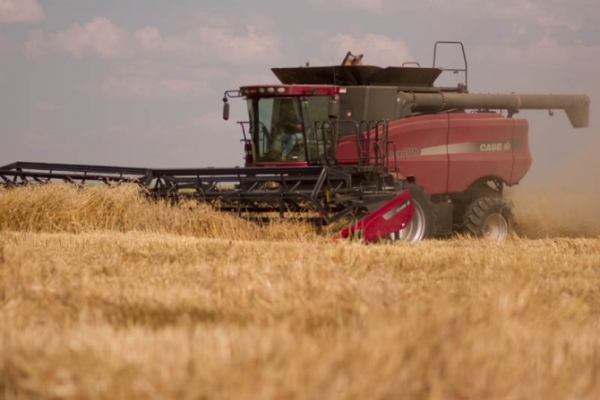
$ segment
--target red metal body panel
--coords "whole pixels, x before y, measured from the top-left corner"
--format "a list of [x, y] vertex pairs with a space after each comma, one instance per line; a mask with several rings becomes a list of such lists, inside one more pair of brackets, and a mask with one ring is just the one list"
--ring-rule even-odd
[[[396, 161], [401, 176], [414, 175], [429, 194], [459, 193], [464, 191], [475, 182], [483, 178], [499, 178], [509, 186], [516, 184], [521, 180], [530, 168], [532, 160], [528, 143], [528, 124], [526, 120], [507, 118], [495, 113], [449, 113], [419, 116], [389, 122], [389, 139], [394, 145], [389, 146], [388, 165], [393, 168]], [[346, 136], [339, 141], [337, 152], [337, 157], [341, 164], [356, 164], [357, 156], [356, 136]]]
[[[343, 136], [339, 141], [337, 145], [336, 152], [336, 158], [340, 164], [345, 165], [356, 165], [359, 158], [359, 153], [362, 152], [361, 157], [364, 163], [365, 158], [364, 155], [365, 139], [361, 140], [360, 146], [357, 143], [357, 139], [355, 135]], [[359, 147], [361, 150], [359, 152]]]
[[389, 139], [394, 142], [396, 149], [387, 159], [392, 166], [394, 153], [402, 176], [414, 175], [429, 194], [457, 193], [464, 191], [472, 184], [482, 178], [492, 177], [499, 178], [510, 186], [516, 184], [527, 172], [532, 162], [528, 144], [528, 125], [526, 120], [507, 118], [495, 113], [451, 113], [420, 116], [391, 122], [389, 126]]
[[449, 114], [449, 139], [448, 143], [449, 163], [449, 171], [447, 192], [461, 192], [465, 190], [474, 182], [485, 177], [498, 177], [508, 184], [512, 184], [513, 157], [512, 148], [514, 129], [514, 120], [505, 118], [498, 114], [492, 113], [483, 114]]
[[396, 145], [389, 147], [390, 154], [388, 158], [390, 167], [394, 165], [396, 159], [401, 174], [405, 176], [414, 175], [427, 192], [431, 194], [446, 192], [448, 176], [448, 156], [447, 152], [448, 128], [448, 114], [438, 114], [420, 117], [410, 118], [389, 122], [389, 139]]
[[411, 198], [410, 191], [405, 190], [388, 202], [356, 223], [344, 229], [334, 237], [334, 240], [348, 237], [358, 231], [362, 231], [364, 242], [370, 242], [405, 228], [412, 219], [415, 209], [413, 204], [410, 199]]

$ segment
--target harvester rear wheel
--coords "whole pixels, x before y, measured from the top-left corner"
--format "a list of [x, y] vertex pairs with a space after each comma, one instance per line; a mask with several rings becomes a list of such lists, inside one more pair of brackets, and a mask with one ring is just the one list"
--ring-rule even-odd
[[472, 202], [467, 208], [463, 218], [462, 231], [467, 234], [496, 241], [503, 241], [508, 237], [514, 224], [513, 220], [513, 216], [510, 203], [500, 197], [482, 197]]
[[435, 225], [436, 219], [434, 211], [434, 207], [429, 194], [419, 185], [414, 183], [404, 185], [404, 189], [410, 190], [411, 194], [411, 200], [415, 208], [415, 212], [411, 221], [404, 229], [394, 232], [389, 235], [389, 239], [408, 242], [417, 242], [432, 237], [435, 233]]

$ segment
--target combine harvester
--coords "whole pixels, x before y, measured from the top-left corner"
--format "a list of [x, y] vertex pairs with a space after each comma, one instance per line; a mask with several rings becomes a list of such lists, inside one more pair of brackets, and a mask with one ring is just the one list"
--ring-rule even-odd
[[[503, 187], [517, 184], [526, 174], [532, 162], [528, 141], [528, 122], [512, 117], [521, 110], [564, 110], [574, 128], [588, 127], [590, 99], [585, 95], [469, 94], [467, 63], [463, 45], [459, 42], [438, 42], [434, 48], [434, 67], [407, 66], [382, 68], [361, 65], [361, 58], [348, 53], [341, 66], [282, 68], [271, 69], [282, 84], [246, 86], [224, 93], [223, 118], [229, 119], [229, 98], [245, 98], [249, 112], [249, 122], [241, 122], [246, 164], [240, 168], [160, 169], [18, 162], [0, 167], [0, 184], [8, 187], [61, 180], [81, 184], [92, 181], [138, 184], [150, 197], [174, 200], [191, 198], [210, 203], [218, 209], [243, 214], [308, 212], [318, 216], [316, 220], [328, 224], [349, 216], [363, 218], [338, 234], [338, 239], [359, 233], [366, 242], [384, 237], [394, 240], [413, 241], [460, 232], [498, 240], [504, 240], [510, 232], [512, 220], [511, 204], [503, 197]], [[465, 68], [445, 70], [435, 66], [438, 44], [460, 45]], [[433, 82], [445, 71], [464, 74], [465, 82], [453, 87], [436, 87]]]

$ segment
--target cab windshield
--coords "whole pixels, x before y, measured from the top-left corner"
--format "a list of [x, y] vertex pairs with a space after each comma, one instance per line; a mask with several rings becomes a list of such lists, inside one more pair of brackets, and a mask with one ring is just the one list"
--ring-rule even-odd
[[312, 162], [321, 162], [326, 148], [331, 145], [331, 129], [322, 130], [322, 124], [328, 121], [328, 96], [310, 96], [306, 97], [289, 97], [253, 98], [247, 100], [249, 111], [253, 149], [253, 157], [255, 162], [305, 161]]

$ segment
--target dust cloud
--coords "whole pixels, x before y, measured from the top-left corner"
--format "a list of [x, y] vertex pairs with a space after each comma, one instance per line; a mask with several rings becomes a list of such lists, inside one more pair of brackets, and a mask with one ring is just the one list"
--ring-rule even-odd
[[[584, 145], [572, 150], [561, 160], [556, 160], [551, 167], [546, 167], [544, 171], [539, 171], [531, 177], [527, 175], [520, 185], [508, 189], [507, 194], [514, 204], [514, 211], [516, 223], [515, 230], [519, 236], [531, 238], [562, 237], [600, 237], [600, 159], [597, 154], [600, 147], [600, 134], [594, 137], [595, 132], [591, 132]], [[534, 153], [534, 165], [536, 161]]]
[[598, 204], [600, 204], [600, 196], [592, 191], [580, 190], [569, 191], [546, 189], [533, 189], [512, 191], [508, 194], [514, 204], [515, 224], [515, 231], [519, 236], [529, 238], [576, 237], [600, 237], [600, 214], [598, 210]]

